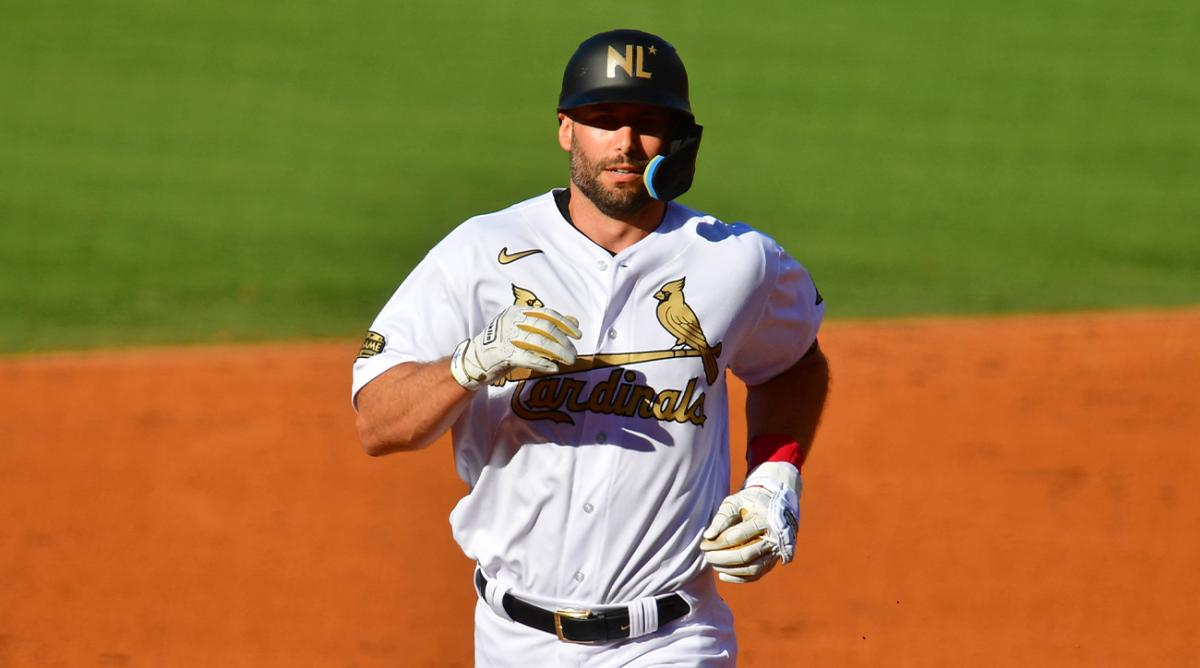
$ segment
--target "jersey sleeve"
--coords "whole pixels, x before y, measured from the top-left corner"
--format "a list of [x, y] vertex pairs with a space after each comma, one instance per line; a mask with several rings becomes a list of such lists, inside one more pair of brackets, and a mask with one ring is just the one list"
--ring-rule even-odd
[[808, 271], [775, 242], [768, 239], [765, 250], [767, 255], [762, 289], [766, 292], [761, 299], [749, 302], [760, 304], [758, 313], [749, 313], [750, 321], [729, 364], [729, 368], [747, 385], [756, 385], [767, 381], [790, 368], [807, 352], [815, 341], [824, 316], [824, 303]]
[[394, 366], [408, 362], [430, 362], [450, 356], [459, 342], [469, 337], [466, 315], [462, 311], [464, 302], [444, 265], [438, 246], [434, 248], [408, 275], [373, 322], [362, 349], [353, 366], [352, 403], [356, 406], [357, 393], [369, 382]]

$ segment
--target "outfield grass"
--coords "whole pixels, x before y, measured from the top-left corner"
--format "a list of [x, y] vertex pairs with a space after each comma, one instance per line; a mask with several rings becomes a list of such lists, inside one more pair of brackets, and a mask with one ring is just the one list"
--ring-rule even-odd
[[660, 32], [677, 45], [692, 72], [694, 108], [707, 128], [696, 185], [683, 201], [729, 219], [747, 221], [779, 237], [815, 274], [833, 317], [1083, 309], [1200, 303], [1200, 77], [1200, 4], [1181, 0], [1064, 2], [755, 3], [752, 10], [719, 1], [615, 7], [600, 3], [501, 3], [263, 2], [4, 2], [0, 37], [0, 352], [193, 341], [358, 335], [423, 251], [460, 220], [565, 183], [565, 160], [554, 140], [553, 107], [564, 60], [579, 39], [599, 30], [630, 25]]

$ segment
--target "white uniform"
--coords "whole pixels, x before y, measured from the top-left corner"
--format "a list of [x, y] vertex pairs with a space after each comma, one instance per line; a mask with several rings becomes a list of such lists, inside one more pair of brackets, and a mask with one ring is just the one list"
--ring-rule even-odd
[[[464, 222], [428, 253], [383, 309], [354, 368], [353, 393], [395, 364], [449, 358], [458, 343], [478, 333], [505, 307], [517, 302], [547, 307], [578, 319], [582, 333], [574, 372], [544, 377], [520, 370], [475, 395], [452, 428], [456, 470], [470, 488], [450, 515], [454, 538], [489, 578], [522, 598], [552, 608], [618, 606], [652, 595], [680, 592], [693, 604], [693, 614], [651, 635], [621, 643], [645, 649], [690, 634], [708, 639], [708, 651], [691, 641], [679, 645], [729, 661], [735, 651], [729, 613], [719, 598], [697, 543], [730, 487], [726, 367], [752, 386], [791, 367], [813, 344], [825, 309], [807, 271], [770, 238], [742, 224], [726, 224], [672, 201], [658, 230], [614, 256], [585, 236], [564, 218], [552, 192]], [[528, 654], [543, 646], [551, 663], [603, 656], [602, 647], [566, 646], [553, 636], [500, 618], [484, 605], [477, 615], [477, 660], [541, 665]], [[691, 624], [713, 632], [682, 631]], [[511, 648], [494, 646], [511, 635]]]

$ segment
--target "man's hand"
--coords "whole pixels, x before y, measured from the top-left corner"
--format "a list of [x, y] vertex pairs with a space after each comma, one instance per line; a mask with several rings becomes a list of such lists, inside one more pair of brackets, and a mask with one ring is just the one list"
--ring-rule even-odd
[[450, 370], [455, 380], [466, 389], [473, 391], [502, 376], [513, 368], [526, 368], [547, 373], [557, 372], [559, 364], [568, 365], [575, 362], [576, 351], [571, 339], [579, 339], [581, 335], [577, 320], [548, 308], [533, 308], [514, 305], [506, 308], [479, 334], [460, 343], [451, 359]]
[[777, 562], [788, 563], [793, 558], [799, 514], [798, 498], [801, 487], [799, 472], [792, 464], [784, 462], [766, 462], [756, 467], [747, 478], [743, 489], [725, 499], [705, 532], [700, 547], [708, 561], [718, 573], [721, 580], [733, 583], [743, 583], [755, 581], [771, 570]]

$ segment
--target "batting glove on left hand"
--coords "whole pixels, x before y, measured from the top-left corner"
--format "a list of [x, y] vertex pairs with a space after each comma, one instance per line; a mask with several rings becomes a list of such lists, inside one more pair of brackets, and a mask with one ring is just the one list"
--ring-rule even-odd
[[786, 564], [793, 559], [799, 514], [800, 475], [795, 466], [785, 462], [765, 462], [754, 469], [748, 477], [742, 490], [725, 498], [703, 536], [700, 548], [722, 581], [734, 583], [745, 583], [757, 580], [768, 572], [779, 562]]

